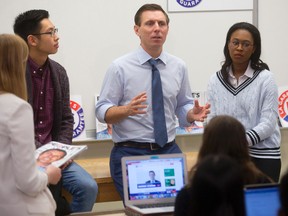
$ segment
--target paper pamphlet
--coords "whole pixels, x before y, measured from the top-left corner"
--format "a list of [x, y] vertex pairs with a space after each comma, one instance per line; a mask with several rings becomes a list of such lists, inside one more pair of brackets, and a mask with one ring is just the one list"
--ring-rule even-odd
[[43, 167], [45, 167], [51, 164], [57, 167], [60, 167], [67, 162], [72, 159], [83, 151], [87, 149], [87, 145], [69, 145], [53, 141], [42, 146], [35, 151], [35, 158], [38, 166]]

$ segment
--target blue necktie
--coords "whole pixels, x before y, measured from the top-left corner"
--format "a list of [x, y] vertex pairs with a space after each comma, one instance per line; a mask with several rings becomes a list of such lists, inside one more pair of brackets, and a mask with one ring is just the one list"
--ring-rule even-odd
[[152, 59], [148, 61], [152, 67], [152, 109], [153, 113], [154, 129], [155, 142], [162, 147], [167, 143], [168, 138], [166, 125], [164, 108], [163, 97], [162, 86], [161, 79], [159, 71], [156, 66], [157, 62], [156, 60]]

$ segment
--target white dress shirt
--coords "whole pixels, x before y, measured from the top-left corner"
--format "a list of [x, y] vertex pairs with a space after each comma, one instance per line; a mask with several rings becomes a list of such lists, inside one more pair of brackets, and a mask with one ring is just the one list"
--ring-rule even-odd
[[[153, 119], [151, 103], [151, 89], [152, 69], [150, 65], [147, 61], [152, 57], [140, 47], [137, 50], [117, 59], [112, 63], [107, 72], [104, 80], [99, 99], [96, 106], [96, 115], [100, 122], [104, 122], [106, 111], [113, 106], [120, 106], [128, 104], [135, 96], [143, 92], [147, 92], [147, 113], [128, 117], [117, 124], [113, 124], [113, 129], [112, 138], [114, 142], [120, 142], [129, 140], [139, 142], [155, 142], [153, 127]], [[187, 112], [193, 108], [193, 101], [192, 94], [189, 83], [187, 68], [184, 62], [180, 59], [163, 51], [158, 58], [160, 60], [156, 66], [160, 72], [164, 99], [165, 116], [168, 135], [168, 143], [175, 139], [175, 129], [176, 121], [175, 114], [178, 116], [180, 126], [188, 126], [192, 125], [187, 120]]]

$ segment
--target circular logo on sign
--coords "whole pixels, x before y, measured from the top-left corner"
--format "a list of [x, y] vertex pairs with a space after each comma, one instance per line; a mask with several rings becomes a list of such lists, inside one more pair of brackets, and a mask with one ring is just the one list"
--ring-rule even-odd
[[177, 0], [178, 3], [182, 6], [188, 8], [194, 7], [198, 5], [202, 0]]
[[76, 102], [71, 100], [70, 103], [70, 108], [71, 108], [74, 119], [73, 134], [73, 138], [75, 138], [79, 136], [84, 130], [85, 128], [84, 113], [82, 107]]
[[288, 122], [288, 90], [285, 91], [280, 95], [278, 99], [279, 103], [278, 107], [279, 115], [284, 121]]

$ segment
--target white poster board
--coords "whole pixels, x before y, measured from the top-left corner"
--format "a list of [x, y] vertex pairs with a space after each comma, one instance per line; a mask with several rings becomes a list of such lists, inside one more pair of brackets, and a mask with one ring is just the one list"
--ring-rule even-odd
[[168, 11], [171, 12], [176, 12], [195, 11], [222, 11], [243, 10], [253, 10], [253, 0], [202, 0], [167, 0], [168, 2]]

